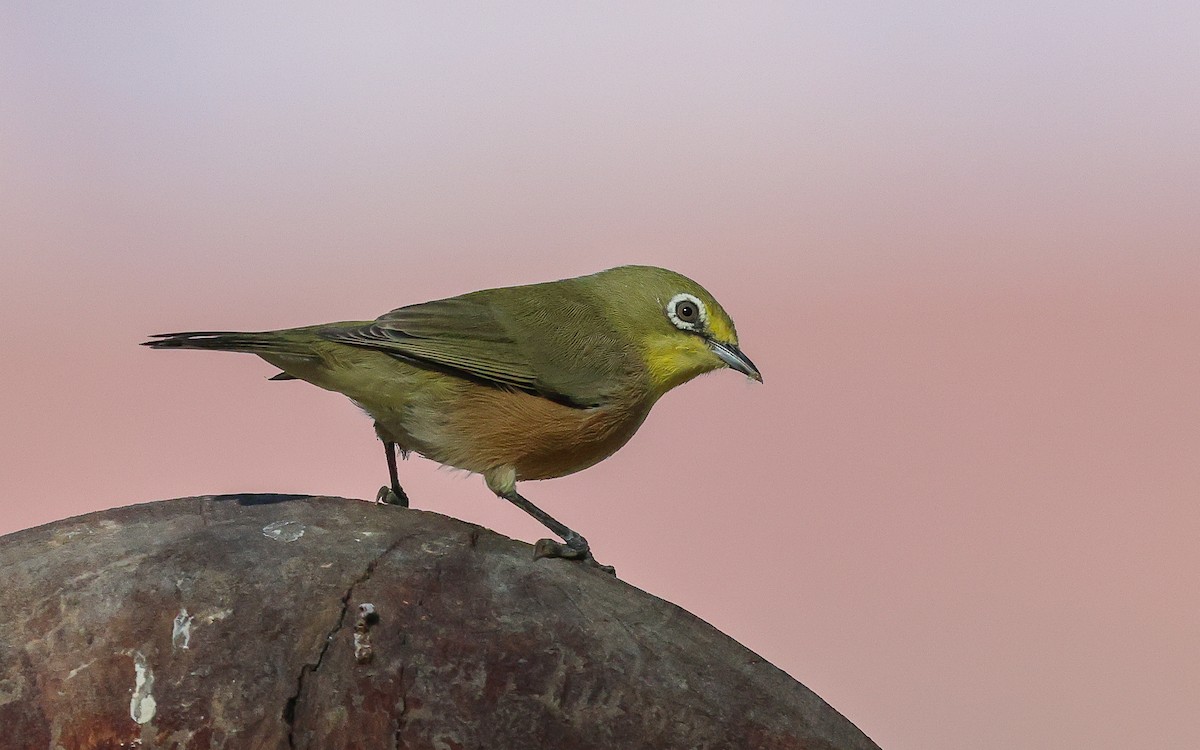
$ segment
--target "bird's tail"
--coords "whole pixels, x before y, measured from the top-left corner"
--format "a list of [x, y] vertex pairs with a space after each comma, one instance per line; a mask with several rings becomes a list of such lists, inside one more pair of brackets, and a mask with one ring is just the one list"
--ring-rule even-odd
[[216, 332], [208, 331], [159, 334], [152, 335], [150, 340], [141, 344], [156, 349], [202, 349], [239, 352], [293, 354], [308, 353], [301, 351], [304, 347], [298, 347], [297, 342], [277, 331], [261, 332]]

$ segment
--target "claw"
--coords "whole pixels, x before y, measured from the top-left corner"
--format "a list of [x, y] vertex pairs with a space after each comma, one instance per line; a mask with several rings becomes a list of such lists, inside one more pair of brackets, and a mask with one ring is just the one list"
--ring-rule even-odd
[[407, 497], [398, 495], [388, 486], [384, 486], [379, 489], [375, 499], [375, 504], [397, 505], [404, 507], [408, 507], [408, 501]]
[[[545, 538], [538, 541], [534, 547], [534, 559], [549, 558], [560, 558], [570, 560], [578, 560], [595, 566], [603, 572], [615, 576], [615, 567], [608, 565], [603, 565], [597, 562], [584, 542], [582, 547], [564, 544], [552, 539]], [[574, 538], [568, 541], [575, 541]], [[582, 540], [582, 536], [577, 538]]]
[[534, 551], [534, 559], [549, 558], [578, 559], [583, 559], [587, 556], [588, 552], [586, 548], [582, 550], [565, 545], [555, 540], [545, 538], [540, 540], [535, 544]]

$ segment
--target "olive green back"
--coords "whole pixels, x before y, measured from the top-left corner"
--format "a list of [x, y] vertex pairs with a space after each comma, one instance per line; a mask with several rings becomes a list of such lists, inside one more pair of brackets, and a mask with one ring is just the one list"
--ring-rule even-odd
[[321, 335], [334, 341], [380, 350], [414, 363], [494, 385], [522, 390], [577, 407], [598, 406], [640, 388], [646, 369], [641, 343], [648, 333], [675, 334], [661, 307], [675, 292], [686, 291], [701, 295], [709, 306], [724, 315], [716, 301], [698, 285], [673, 271], [643, 266], [625, 266], [588, 276], [545, 283], [485, 290], [395, 309], [363, 327], [325, 329]]

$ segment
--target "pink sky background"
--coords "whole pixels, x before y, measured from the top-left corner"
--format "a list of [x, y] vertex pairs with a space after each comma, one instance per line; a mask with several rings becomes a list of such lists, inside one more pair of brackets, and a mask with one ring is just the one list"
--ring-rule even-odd
[[[622, 4], [489, 6], [279, 5], [253, 12], [227, 4], [27, 4], [0, 5], [0, 310], [7, 327], [0, 381], [0, 533], [121, 504], [207, 493], [270, 491], [372, 497], [387, 472], [368, 420], [343, 398], [299, 383], [267, 383], [273, 369], [250, 355], [152, 351], [136, 346], [148, 333], [192, 329], [262, 329], [374, 316], [397, 306], [479, 288], [559, 278], [632, 262], [669, 266], [704, 283], [736, 318], [744, 347], [766, 375], [762, 387], [728, 371], [707, 376], [665, 397], [635, 439], [611, 460], [576, 476], [524, 486], [528, 497], [585, 534], [624, 580], [691, 610], [806, 683], [888, 750], [1200, 748], [1200, 7], [1195, 3], [1046, 3]], [[414, 458], [401, 471], [414, 503], [533, 542], [543, 531], [472, 478]]]

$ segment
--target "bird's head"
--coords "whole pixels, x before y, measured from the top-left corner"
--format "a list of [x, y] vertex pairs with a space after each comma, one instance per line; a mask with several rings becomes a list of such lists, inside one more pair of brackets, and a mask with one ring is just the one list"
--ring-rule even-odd
[[758, 369], [739, 348], [737, 334], [733, 321], [713, 296], [697, 283], [673, 271], [649, 266], [623, 266], [593, 275], [615, 327], [631, 339], [644, 361], [656, 397], [701, 374], [727, 366], [761, 383], [762, 377]]

